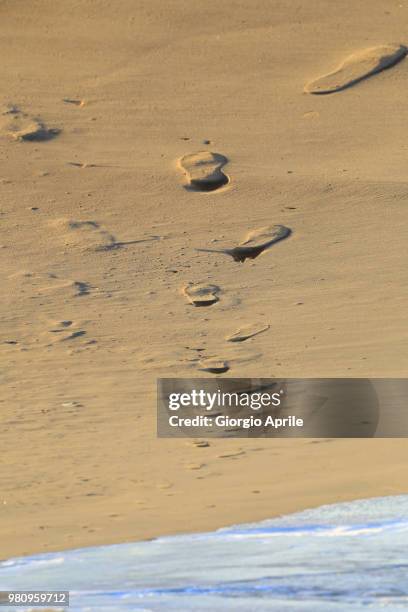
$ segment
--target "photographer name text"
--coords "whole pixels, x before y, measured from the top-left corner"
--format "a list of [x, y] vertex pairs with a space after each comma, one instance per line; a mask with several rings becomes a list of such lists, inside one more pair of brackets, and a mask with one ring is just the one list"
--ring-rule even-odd
[[169, 418], [169, 425], [172, 427], [197, 427], [210, 428], [215, 427], [224, 428], [229, 427], [246, 429], [270, 427], [275, 429], [286, 428], [302, 428], [304, 424], [304, 420], [293, 415], [283, 418], [273, 417], [269, 415], [263, 418], [258, 416], [238, 417], [233, 417], [226, 415], [208, 416], [210, 415], [199, 415], [192, 417], [181, 417], [177, 415], [171, 415]]

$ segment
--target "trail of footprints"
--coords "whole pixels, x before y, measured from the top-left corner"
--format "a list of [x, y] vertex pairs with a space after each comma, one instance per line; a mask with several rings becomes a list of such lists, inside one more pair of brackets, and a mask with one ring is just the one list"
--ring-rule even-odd
[[[242, 263], [248, 258], [253, 260], [276, 243], [283, 240], [291, 235], [291, 229], [282, 225], [273, 225], [263, 227], [250, 231], [238, 245], [230, 248], [220, 249], [197, 249], [197, 251], [231, 255], [234, 261]], [[221, 288], [215, 284], [196, 283], [189, 283], [181, 289], [189, 304], [198, 307], [210, 307], [220, 301]], [[215, 374], [223, 374], [231, 370], [231, 362], [246, 361], [245, 356], [238, 357], [234, 356], [231, 360], [214, 356], [198, 360], [198, 370]], [[251, 323], [226, 336], [225, 341], [232, 343], [241, 343], [262, 333], [269, 329], [269, 324]], [[253, 358], [252, 354], [249, 359]]]
[[[401, 61], [408, 54], [406, 45], [392, 43], [357, 51], [348, 56], [334, 71], [317, 78], [306, 84], [303, 90], [307, 93], [318, 95], [330, 94], [344, 90], [375, 74], [392, 67]], [[230, 182], [230, 177], [222, 170], [229, 160], [223, 155], [207, 150], [183, 156], [178, 162], [187, 179], [186, 189], [205, 192], [218, 190]], [[198, 248], [197, 251], [231, 256], [234, 261], [242, 263], [247, 259], [255, 259], [276, 243], [291, 236], [291, 229], [283, 225], [273, 225], [252, 230], [237, 245], [222, 249]], [[221, 289], [217, 285], [190, 283], [182, 288], [182, 292], [190, 304], [196, 307], [211, 307], [220, 300]], [[270, 325], [252, 323], [225, 337], [227, 342], [240, 343], [268, 330]], [[199, 370], [216, 374], [223, 374], [231, 368], [228, 360], [213, 357], [199, 361]]]
[[[397, 43], [391, 43], [356, 51], [344, 59], [336, 69], [307, 83], [303, 88], [307, 94], [322, 95], [332, 94], [349, 88], [366, 79], [399, 63], [408, 53], [407, 46]], [[138, 240], [120, 241], [104, 227], [94, 220], [79, 220], [62, 218], [49, 222], [54, 234], [60, 242], [70, 248], [86, 251], [107, 251], [142, 242], [159, 239], [159, 236], [151, 236]], [[222, 191], [230, 182], [230, 177], [223, 171], [229, 160], [224, 155], [209, 151], [200, 151], [182, 157], [177, 163], [186, 178], [184, 187], [190, 191], [201, 192]], [[23, 111], [15, 105], [9, 105], [0, 112], [0, 135], [17, 141], [38, 143], [51, 140], [60, 134], [61, 129], [47, 126], [42, 119]], [[252, 230], [236, 245], [222, 249], [198, 248], [197, 251], [231, 256], [234, 261], [242, 263], [247, 259], [253, 260], [271, 248], [274, 244], [291, 236], [291, 229], [283, 225], [272, 225]], [[50, 291], [69, 290], [76, 296], [87, 295], [92, 289], [87, 283], [58, 278], [52, 274], [43, 276], [28, 272], [23, 272], [15, 276], [33, 286], [40, 296]], [[182, 288], [182, 292], [189, 304], [195, 307], [214, 307], [222, 298], [221, 288], [215, 284], [189, 283]], [[225, 341], [232, 343], [241, 343], [268, 330], [270, 325], [251, 323], [226, 336]], [[60, 341], [67, 341], [85, 334], [84, 330], [76, 329], [71, 321], [60, 321], [48, 332]], [[230, 361], [214, 357], [199, 360], [198, 368], [202, 371], [218, 374], [226, 373], [230, 368]], [[64, 98], [63, 103], [81, 107], [86, 103], [82, 100]], [[72, 162], [71, 165], [83, 167], [88, 165]]]

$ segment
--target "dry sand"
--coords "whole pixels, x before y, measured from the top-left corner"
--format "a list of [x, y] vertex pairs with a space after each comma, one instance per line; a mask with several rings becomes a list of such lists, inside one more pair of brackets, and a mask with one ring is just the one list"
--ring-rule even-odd
[[[228, 360], [231, 376], [404, 376], [407, 370], [408, 106], [408, 60], [332, 95], [304, 94], [305, 85], [336, 70], [354, 52], [381, 45], [408, 42], [408, 2], [389, 0], [214, 1], [3, 0], [0, 4], [2, 75], [0, 210], [1, 220], [1, 477], [0, 557], [143, 538], [189, 530], [204, 530], [241, 521], [251, 521], [323, 503], [406, 491], [407, 449], [406, 440], [221, 440], [198, 446], [189, 441], [155, 439], [155, 381], [158, 376], [195, 376], [203, 359]], [[255, 259], [240, 263], [222, 254], [199, 252], [196, 248], [225, 249], [238, 244], [250, 230], [275, 225], [289, 227], [294, 233]], [[204, 194], [182, 172], [181, 158], [203, 152], [213, 176], [222, 172], [230, 181]], [[188, 283], [216, 285], [218, 302], [198, 309], [181, 293]], [[225, 339], [249, 324], [270, 328], [245, 342], [231, 343]]]

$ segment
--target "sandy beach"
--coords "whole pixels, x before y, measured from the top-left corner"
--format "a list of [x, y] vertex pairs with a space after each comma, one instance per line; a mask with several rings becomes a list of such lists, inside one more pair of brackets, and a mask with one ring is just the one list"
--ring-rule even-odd
[[[313, 88], [333, 87], [333, 77], [323, 79], [358, 52], [386, 45], [407, 45], [408, 1], [376, 0], [227, 1], [94, 0], [3, 0], [0, 4], [0, 48], [2, 53], [0, 215], [1, 300], [0, 558], [100, 544], [131, 541], [264, 519], [328, 503], [406, 492], [407, 448], [406, 439], [334, 440], [210, 440], [208, 446], [156, 438], [156, 378], [214, 376], [203, 364], [223, 362], [233, 377], [405, 377], [407, 369], [406, 307], [408, 295], [406, 256], [408, 232], [407, 58], [351, 86], [327, 95], [314, 95]], [[287, 227], [292, 233], [252, 260], [196, 249], [233, 250], [256, 228]], [[240, 343], [226, 339], [247, 325], [266, 330]], [[214, 302], [200, 309], [192, 304], [190, 288], [199, 285], [202, 297]], [[336, 78], [359, 78], [361, 57]], [[202, 186], [209, 174], [221, 181], [213, 191]]]

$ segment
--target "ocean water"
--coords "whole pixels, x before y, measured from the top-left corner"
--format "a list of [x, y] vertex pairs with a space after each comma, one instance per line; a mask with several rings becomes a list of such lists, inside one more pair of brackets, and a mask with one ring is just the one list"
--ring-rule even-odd
[[[364, 500], [327, 506], [253, 524], [240, 525], [212, 532], [161, 538], [151, 541], [90, 548], [13, 559], [0, 563], [0, 590], [16, 589], [69, 590], [71, 594], [70, 612], [163, 611], [244, 611], [248, 612], [275, 611], [329, 612], [346, 611], [408, 611], [408, 495]], [[0, 609], [11, 612], [28, 608], [4, 607]]]

